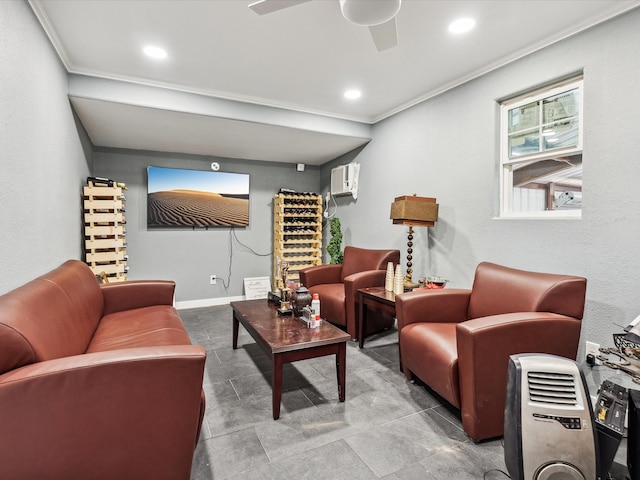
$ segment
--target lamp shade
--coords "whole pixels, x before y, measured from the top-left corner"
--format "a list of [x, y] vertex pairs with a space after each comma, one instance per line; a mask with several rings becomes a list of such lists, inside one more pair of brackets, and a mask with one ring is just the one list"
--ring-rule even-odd
[[438, 218], [438, 205], [435, 198], [414, 196], [406, 196], [396, 197], [391, 206], [390, 218], [392, 219], [394, 224], [399, 224], [411, 226], [434, 226]]

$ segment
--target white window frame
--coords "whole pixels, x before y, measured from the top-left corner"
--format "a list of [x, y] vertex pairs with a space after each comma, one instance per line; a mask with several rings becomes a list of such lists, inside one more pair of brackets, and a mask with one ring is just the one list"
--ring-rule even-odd
[[[582, 209], [570, 210], [524, 211], [513, 212], [513, 165], [528, 162], [542, 160], [551, 156], [569, 156], [583, 153], [583, 133], [584, 129], [583, 116], [583, 97], [584, 91], [583, 76], [581, 75], [556, 84], [524, 94], [514, 98], [506, 100], [500, 103], [500, 193], [500, 218], [581, 218]], [[509, 157], [509, 123], [508, 112], [514, 108], [551, 97], [578, 88], [578, 140], [576, 146], [568, 147], [562, 147], [512, 158]]]

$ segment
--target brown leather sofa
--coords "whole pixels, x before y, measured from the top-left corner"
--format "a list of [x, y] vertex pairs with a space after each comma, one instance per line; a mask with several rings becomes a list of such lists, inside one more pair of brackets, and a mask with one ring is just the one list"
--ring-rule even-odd
[[[299, 272], [301, 284], [308, 288], [310, 292], [319, 294], [321, 309], [321, 317], [333, 323], [345, 327], [352, 339], [356, 339], [358, 335], [358, 314], [357, 289], [375, 286], [384, 286], [385, 282], [386, 268], [388, 262], [398, 263], [400, 258], [400, 250], [384, 250], [368, 249], [348, 246], [344, 249], [343, 264], [330, 264], [308, 267]], [[395, 323], [395, 319], [390, 315], [379, 311], [377, 315], [371, 315], [367, 322], [367, 328], [366, 335], [388, 328]]]
[[509, 355], [523, 353], [547, 353], [575, 359], [577, 354], [586, 293], [586, 279], [581, 277], [523, 271], [488, 263], [482, 263], [477, 266], [472, 290], [453, 289], [413, 291], [396, 296], [396, 311], [398, 323], [401, 368], [409, 381], [417, 377], [460, 411], [464, 430], [475, 441], [502, 436], [503, 432], [508, 362]]
[[173, 303], [175, 284], [170, 281], [137, 281], [99, 285], [87, 264], [71, 259], [52, 271], [0, 297], [0, 478], [16, 480], [51, 479], [173, 479], [189, 479], [193, 455], [205, 408], [202, 383], [206, 354], [203, 347], [192, 345]]

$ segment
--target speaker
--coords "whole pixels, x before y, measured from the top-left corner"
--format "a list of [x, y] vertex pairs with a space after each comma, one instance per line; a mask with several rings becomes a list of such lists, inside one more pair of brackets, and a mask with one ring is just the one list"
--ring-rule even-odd
[[601, 479], [600, 473], [596, 432], [593, 419], [593, 412], [584, 376], [574, 361], [563, 357], [544, 354], [520, 354], [509, 357], [504, 427], [504, 453], [507, 469], [512, 480], [586, 480]]
[[627, 466], [630, 480], [640, 480], [640, 390], [628, 389], [628, 426], [627, 449]]

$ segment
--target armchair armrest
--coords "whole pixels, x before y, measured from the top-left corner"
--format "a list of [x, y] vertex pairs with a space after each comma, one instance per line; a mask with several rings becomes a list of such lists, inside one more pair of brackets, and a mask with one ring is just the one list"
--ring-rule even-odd
[[314, 266], [300, 270], [299, 273], [300, 283], [309, 288], [321, 284], [329, 284], [342, 283], [341, 279], [342, 265], [340, 264], [326, 264], [322, 265]]
[[354, 273], [344, 278], [345, 300], [346, 311], [347, 331], [351, 334], [354, 339], [357, 335], [357, 320], [359, 317], [359, 303], [357, 297], [357, 289], [375, 286], [384, 286], [386, 271], [382, 270], [369, 270], [360, 272]]
[[348, 293], [351, 289], [355, 293], [358, 289], [363, 288], [377, 286], [384, 286], [386, 271], [382, 270], [371, 270], [367, 271], [359, 272], [350, 275], [344, 278], [345, 290]]
[[0, 375], [0, 422], [3, 432], [0, 438], [0, 478], [93, 478], [101, 480], [120, 478], [188, 478], [200, 420], [202, 380], [206, 353], [200, 346], [169, 346], [128, 349], [80, 355], [32, 364]]
[[395, 296], [396, 312], [399, 332], [407, 324], [421, 322], [457, 323], [466, 321], [471, 290], [453, 289], [431, 290], [425, 289], [401, 294]]
[[[513, 354], [526, 353], [545, 353], [576, 359], [581, 327], [581, 320], [558, 314], [543, 312], [519, 312], [478, 318], [458, 324], [456, 330], [462, 419], [465, 430], [473, 439], [483, 439], [501, 435], [502, 431], [508, 367], [508, 357]], [[475, 432], [482, 432], [481, 437]]]
[[175, 286], [175, 282], [162, 280], [140, 280], [138, 281], [132, 281], [100, 285], [104, 300], [104, 308], [103, 315], [105, 315], [116, 312], [156, 305], [173, 305]]

